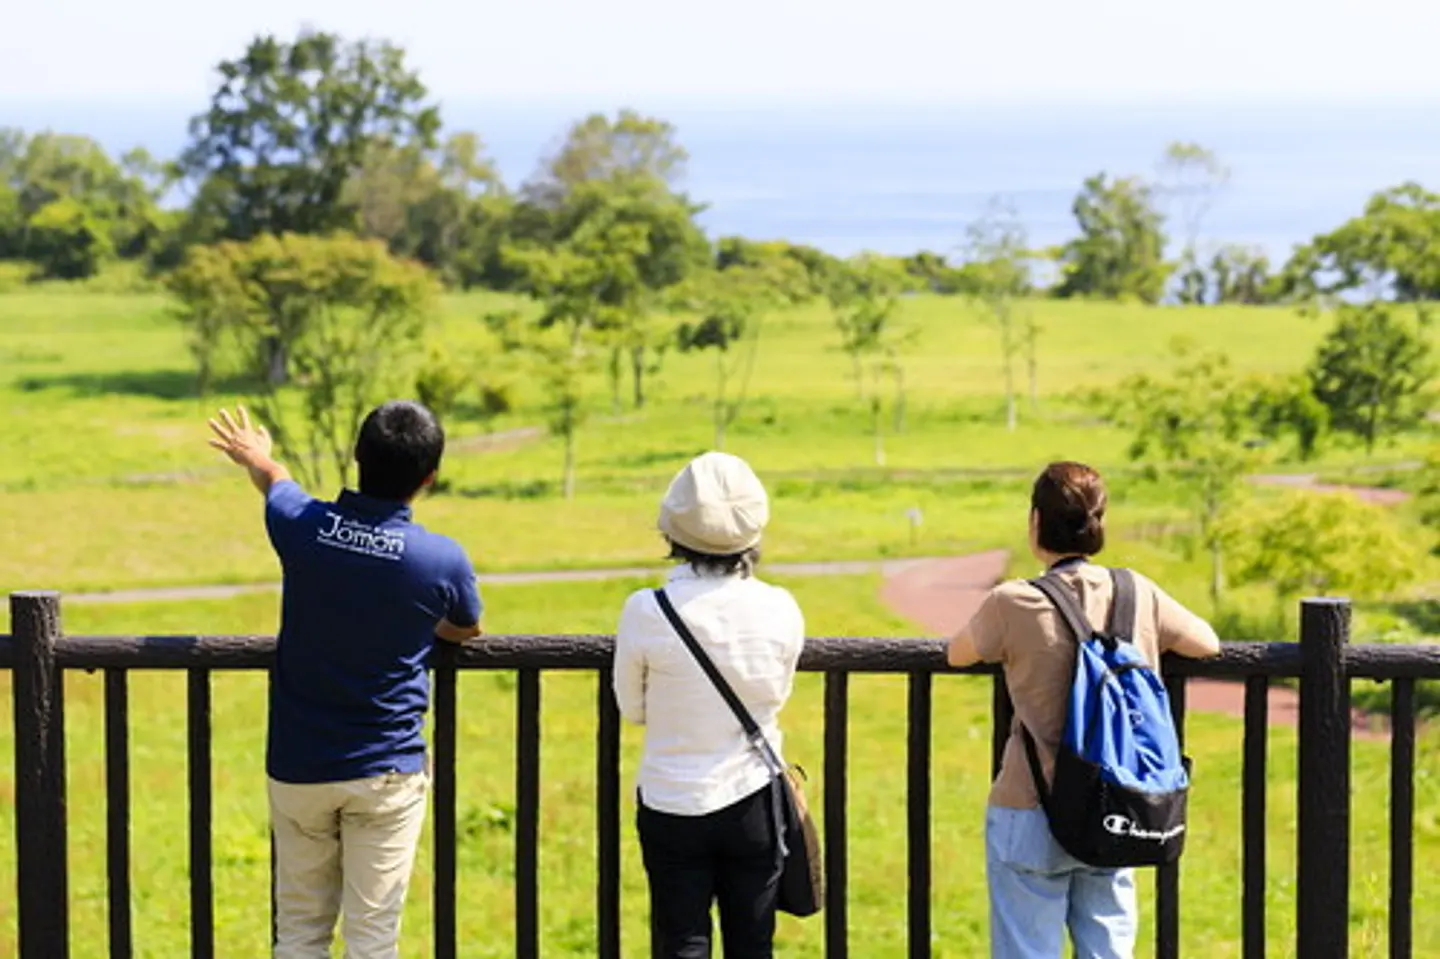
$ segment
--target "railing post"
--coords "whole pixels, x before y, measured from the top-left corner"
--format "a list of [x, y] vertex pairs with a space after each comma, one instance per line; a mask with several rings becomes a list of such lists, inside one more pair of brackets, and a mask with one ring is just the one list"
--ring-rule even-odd
[[18, 592], [10, 595], [11, 630], [15, 646], [13, 689], [19, 959], [65, 959], [68, 955], [68, 888], [63, 703], [63, 677], [55, 659], [55, 644], [61, 634], [60, 599], [58, 592]]
[[1300, 642], [1302, 658], [1299, 705], [1297, 904], [1297, 954], [1305, 959], [1346, 959], [1348, 953], [1350, 694], [1342, 655], [1349, 635], [1351, 610], [1347, 599], [1309, 599], [1302, 601]]

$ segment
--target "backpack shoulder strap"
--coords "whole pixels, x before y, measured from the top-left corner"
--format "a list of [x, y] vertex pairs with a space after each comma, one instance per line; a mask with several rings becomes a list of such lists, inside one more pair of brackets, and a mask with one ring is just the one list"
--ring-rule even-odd
[[1048, 574], [1030, 581], [1033, 586], [1049, 599], [1059, 612], [1069, 628], [1077, 643], [1083, 643], [1093, 635], [1094, 631], [1084, 611], [1073, 592], [1056, 576]]
[[[1093, 635], [1093, 629], [1074, 593], [1055, 575], [1049, 573], [1030, 581], [1055, 607], [1067, 625], [1077, 644], [1083, 643]], [[1021, 722], [1022, 742], [1040, 805], [1049, 816], [1051, 809], [1050, 789], [1044, 777], [1036, 743], [1028, 728]]]
[[1133, 642], [1136, 625], [1136, 587], [1134, 575], [1129, 569], [1113, 567], [1110, 571], [1113, 587], [1113, 598], [1107, 625], [1107, 635], [1114, 639], [1126, 642]]

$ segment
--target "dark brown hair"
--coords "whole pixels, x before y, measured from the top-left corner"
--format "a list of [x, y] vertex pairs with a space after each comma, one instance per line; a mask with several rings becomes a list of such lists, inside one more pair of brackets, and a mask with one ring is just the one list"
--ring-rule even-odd
[[670, 550], [669, 559], [690, 565], [697, 573], [716, 575], [738, 575], [745, 579], [751, 577], [760, 558], [759, 547], [753, 547], [736, 554], [708, 554], [691, 549], [671, 540], [667, 536], [666, 540]]
[[1102, 479], [1094, 469], [1082, 463], [1066, 461], [1049, 464], [1035, 481], [1032, 492], [1031, 507], [1038, 515], [1038, 544], [1043, 550], [1060, 555], [1095, 555], [1102, 551], [1105, 543], [1104, 518], [1107, 502], [1107, 494]]

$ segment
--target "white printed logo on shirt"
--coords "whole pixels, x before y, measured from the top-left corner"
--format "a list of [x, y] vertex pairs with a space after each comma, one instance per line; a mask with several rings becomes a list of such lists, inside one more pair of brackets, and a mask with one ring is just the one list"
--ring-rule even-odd
[[351, 519], [346, 519], [334, 512], [326, 511], [326, 518], [330, 521], [328, 526], [322, 526], [317, 533], [317, 542], [324, 545], [376, 558], [397, 561], [402, 558], [405, 548], [405, 534], [403, 530], [388, 530]]

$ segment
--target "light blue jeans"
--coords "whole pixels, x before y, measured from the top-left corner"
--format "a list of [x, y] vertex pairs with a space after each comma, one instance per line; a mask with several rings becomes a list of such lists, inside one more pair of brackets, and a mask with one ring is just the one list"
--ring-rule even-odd
[[986, 816], [987, 873], [991, 908], [991, 954], [994, 959], [1062, 959], [1064, 932], [1068, 926], [1076, 959], [1132, 959], [1139, 922], [1133, 870], [1095, 869], [1073, 858], [1053, 839], [1043, 810], [989, 807]]

